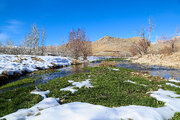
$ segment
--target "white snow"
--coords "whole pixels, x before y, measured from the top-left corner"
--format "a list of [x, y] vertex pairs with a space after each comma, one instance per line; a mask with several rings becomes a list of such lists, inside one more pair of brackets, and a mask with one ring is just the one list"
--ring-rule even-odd
[[65, 88], [60, 89], [60, 90], [65, 91], [72, 91], [70, 92], [74, 93], [78, 90], [73, 88], [76, 88], [74, 87], [82, 88], [84, 86], [87, 88], [93, 87], [90, 83], [90, 79], [85, 79], [87, 80], [79, 82], [75, 82], [72, 80], [68, 80], [69, 83], [72, 83], [73, 86], [69, 86]]
[[46, 98], [44, 99], [40, 102], [34, 106], [28, 109], [21, 109], [14, 113], [10, 114], [4, 117], [8, 120], [24, 120], [29, 119], [31, 118], [32, 120], [36, 120], [32, 118], [41, 111], [45, 109], [52, 108], [50, 107], [58, 106], [59, 104], [55, 98]]
[[175, 87], [180, 88], [180, 86], [178, 86], [174, 84], [170, 83], [166, 83], [166, 85], [169, 85]]
[[58, 119], [65, 120], [114, 120], [118, 120], [122, 119], [126, 120], [130, 119], [137, 120], [166, 120], [172, 118], [175, 112], [180, 112], [180, 99], [175, 97], [180, 97], [180, 95], [178, 95], [171, 91], [167, 91], [162, 89], [160, 89], [157, 91], [150, 92], [151, 96], [157, 99], [157, 100], [165, 102], [165, 106], [163, 107], [156, 108], [144, 106], [140, 106], [134, 105], [124, 106], [113, 108], [111, 108], [99, 105], [95, 105], [87, 103], [78, 102], [74, 102], [61, 105], [57, 102], [55, 98], [46, 98], [40, 102], [36, 105], [28, 109], [23, 109], [19, 110], [16, 112], [3, 117], [7, 119], [8, 120], [21, 120], [19, 119], [28, 120], [60, 120]]
[[180, 80], [177, 80], [171, 79], [167, 81], [178, 83], [180, 83]]
[[[137, 83], [133, 81], [128, 80], [124, 82], [128, 82], [133, 84], [137, 84]], [[146, 87], [148, 85], [142, 84], [138, 84], [138, 85]]]
[[72, 91], [70, 92], [74, 93], [78, 90], [73, 88], [75, 87], [73, 86], [70, 86], [60, 89], [62, 91]]
[[84, 86], [88, 88], [93, 87], [90, 83], [90, 79], [86, 79], [85, 81], [78, 82], [74, 82], [71, 84], [77, 87], [80, 88]]
[[111, 69], [115, 71], [119, 71], [119, 69], [117, 69], [113, 68], [115, 69]]
[[[7, 70], [9, 75], [13, 75], [15, 72], [18, 73], [22, 74], [23, 70], [24, 71], [30, 72], [38, 70], [37, 68], [45, 69], [53, 66], [53, 64], [55, 64], [59, 66], [68, 65], [70, 65], [72, 60], [69, 58], [57, 56], [39, 56], [23, 55], [0, 55], [0, 74], [4, 73], [2, 72]], [[32, 56], [38, 59], [42, 59], [40, 61], [38, 60], [33, 60]]]
[[124, 82], [128, 82], [133, 84], [136, 84], [136, 82], [128, 80]]
[[43, 97], [44, 98], [46, 98], [46, 95], [50, 93], [50, 91], [48, 90], [46, 91], [32, 91], [31, 94], [37, 94]]

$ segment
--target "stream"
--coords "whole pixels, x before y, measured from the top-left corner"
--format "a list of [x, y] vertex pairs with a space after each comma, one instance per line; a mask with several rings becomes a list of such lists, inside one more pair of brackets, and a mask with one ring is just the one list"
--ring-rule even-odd
[[[63, 68], [57, 69], [60, 71], [58, 72], [51, 73], [39, 74], [28, 74], [17, 79], [15, 79], [11, 80], [11, 82], [23, 79], [24, 78], [33, 77], [35, 80], [35, 82], [30, 84], [27, 84], [19, 86], [19, 87], [23, 87], [33, 85], [37, 85], [46, 83], [51, 80], [57, 78], [65, 76], [67, 76], [78, 73], [87, 72], [89, 72], [81, 68], [88, 67], [92, 67], [97, 65], [101, 62], [99, 60], [98, 62], [88, 63], [87, 63], [80, 65], [73, 65]], [[159, 76], [164, 78], [167, 79], [173, 78], [177, 80], [180, 80], [180, 69], [176, 69], [167, 67], [157, 66], [151, 66], [140, 64], [131, 63], [126, 61], [120, 61], [117, 65], [116, 63], [116, 67], [125, 68], [126, 68], [139, 71], [146, 72], [147, 72], [153, 76]], [[11, 90], [16, 88], [18, 87], [11, 87], [9, 88], [2, 89], [1, 88], [0, 93], [5, 91], [7, 90]]]
[[147, 72], [151, 75], [154, 76], [158, 76], [162, 77], [166, 79], [170, 79], [172, 78], [178, 80], [180, 80], [180, 69], [178, 69], [167, 67], [159, 66], [155, 65], [151, 66], [147, 65], [139, 64], [127, 62], [121, 62], [122, 63], [115, 65], [117, 66], [115, 67], [126, 68], [139, 71]]

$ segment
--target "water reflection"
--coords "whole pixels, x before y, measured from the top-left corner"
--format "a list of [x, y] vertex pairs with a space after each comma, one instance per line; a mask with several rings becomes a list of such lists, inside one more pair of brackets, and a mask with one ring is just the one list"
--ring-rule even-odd
[[132, 70], [145, 71], [149, 72], [150, 74], [154, 76], [158, 76], [162, 77], [166, 79], [173, 78], [177, 80], [180, 80], [180, 69], [176, 69], [167, 67], [157, 66], [156, 65], [152, 66], [145, 65], [132, 63], [124, 62], [120, 62], [122, 63], [115, 65], [118, 67], [132, 69]]
[[[53, 73], [39, 74], [28, 74], [17, 79], [16, 77], [16, 79], [12, 79], [11, 82], [12, 82], [26, 78], [31, 77], [32, 77], [36, 80], [34, 81], [36, 82], [28, 84], [24, 85], [18, 86], [19, 87], [17, 88], [22, 87], [33, 85], [37, 85], [47, 83], [47, 82], [56, 78], [59, 78], [64, 76], [68, 76], [73, 74], [87, 72], [87, 71], [81, 68], [88, 67], [96, 66], [99, 63], [83, 63], [85, 64], [77, 65], [72, 65], [64, 68], [56, 69], [60, 71], [58, 72]], [[0, 92], [6, 91], [7, 90], [11, 90], [16, 88], [18, 87], [13, 87], [9, 88], [1, 89]]]

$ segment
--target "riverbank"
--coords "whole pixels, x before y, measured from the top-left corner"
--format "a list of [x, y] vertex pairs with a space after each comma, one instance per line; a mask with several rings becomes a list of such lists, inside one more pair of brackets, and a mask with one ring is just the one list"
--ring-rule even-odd
[[37, 71], [42, 72], [47, 70], [48, 71], [52, 71], [50, 70], [66, 67], [72, 65], [77, 65], [98, 60], [107, 58], [111, 58], [111, 57], [89, 56], [87, 61], [83, 61], [83, 59], [77, 60], [68, 57], [54, 56], [43, 56], [25, 55], [7, 55], [3, 54], [5, 55], [0, 55], [0, 86], [7, 83], [13, 79], [17, 79], [29, 73], [31, 73]]
[[[178, 104], [180, 104], [180, 99], [175, 97], [180, 95], [180, 85], [179, 81], [169, 81], [161, 79], [161, 80], [156, 77], [150, 76], [145, 76], [140, 74], [136, 74], [136, 71], [131, 70], [123, 68], [111, 67], [93, 67], [89, 68], [85, 68], [90, 72], [86, 73], [81, 73], [59, 78], [52, 80], [47, 83], [42, 85], [32, 86], [26, 87], [0, 93], [0, 102], [3, 104], [0, 104], [0, 116], [8, 115], [5, 118], [14, 120], [22, 118], [23, 119], [37, 119], [35, 120], [43, 119], [46, 115], [49, 119], [68, 118], [73, 116], [74, 119], [81, 119], [85, 120], [94, 118], [95, 119], [108, 119], [106, 120], [115, 119], [145, 119], [143, 118], [152, 119], [157, 119], [157, 117], [161, 120], [172, 118], [175, 112], [180, 112]], [[164, 100], [163, 95], [167, 100], [171, 101], [170, 103]], [[17, 111], [17, 109], [28, 108], [30, 109], [25, 109]], [[45, 98], [40, 96], [44, 93], [47, 95], [44, 94]], [[69, 108], [68, 110], [63, 108]], [[162, 111], [168, 111], [167, 113]]]
[[165, 54], [151, 55], [153, 54], [144, 55], [140, 57], [133, 57], [129, 59], [134, 63], [144, 64], [153, 65], [157, 65], [170, 67], [175, 68], [180, 68], [180, 52], [175, 52], [177, 53], [169, 54]]

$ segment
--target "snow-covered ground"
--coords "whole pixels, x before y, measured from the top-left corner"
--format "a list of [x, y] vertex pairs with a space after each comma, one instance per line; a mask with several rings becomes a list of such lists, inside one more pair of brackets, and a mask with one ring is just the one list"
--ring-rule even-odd
[[[65, 120], [118, 120], [122, 119], [126, 120], [130, 119], [137, 120], [165, 120], [169, 119], [173, 117], [175, 112], [180, 112], [180, 99], [180, 95], [176, 94], [172, 91], [160, 89], [157, 91], [149, 92], [150, 95], [160, 101], [165, 102], [165, 106], [163, 107], [156, 108], [144, 106], [131, 105], [112, 108], [100, 105], [96, 105], [87, 103], [78, 102], [74, 102], [61, 105], [58, 103], [59, 99], [50, 97], [47, 99], [46, 95], [51, 92], [49, 90], [45, 91], [41, 91], [36, 87], [36, 91], [32, 91], [31, 94], [38, 94], [42, 96], [43, 100], [37, 104], [30, 108], [26, 109], [21, 109], [15, 112], [5, 116], [0, 119], [5, 118], [8, 120], [60, 120], [58, 119]], [[37, 67], [42, 68], [42, 69], [51, 67], [54, 64], [61, 66], [62, 65], [70, 65], [72, 60], [73, 59], [61, 57], [43, 56], [35, 56], [41, 59], [33, 60], [32, 56], [24, 56], [4, 55], [0, 55], [0, 74], [5, 70], [12, 74], [15, 72], [19, 72], [20, 73], [25, 70], [30, 72], [35, 71]], [[79, 82], [75, 82], [72, 80], [67, 81], [73, 84], [72, 85], [60, 90], [73, 90], [77, 91], [79, 89], [73, 89], [76, 87], [80, 88], [84, 86], [88, 88], [93, 87], [90, 83], [90, 79], [85, 79], [87, 80]], [[124, 81], [134, 84], [138, 84], [133, 81], [128, 80]], [[175, 87], [180, 87], [176, 85], [171, 83], [166, 84]], [[169, 82], [173, 82], [177, 83], [180, 81], [173, 80], [169, 80]], [[117, 69], [113, 69], [114, 71], [118, 71]], [[143, 84], [139, 84], [139, 85], [147, 86]], [[16, 62], [19, 61], [21, 62]]]
[[180, 112], [180, 98], [179, 100], [180, 95], [175, 94], [174, 92], [161, 89], [158, 90], [150, 93], [152, 97], [156, 98], [157, 100], [165, 102], [165, 106], [163, 107], [156, 108], [144, 106], [140, 106], [134, 105], [117, 107], [115, 108], [111, 108], [99, 105], [95, 105], [87, 103], [78, 102], [74, 102], [61, 105], [57, 102], [59, 100], [55, 98], [48, 98], [44, 97], [47, 93], [49, 91], [43, 92], [45, 91], [41, 91], [34, 93], [41, 95], [44, 99], [40, 102], [32, 107], [28, 109], [21, 109], [14, 113], [5, 116], [2, 118], [6, 118], [8, 120], [47, 120], [45, 119], [52, 120], [60, 120], [58, 119], [65, 120], [118, 120], [122, 119], [127, 120], [131, 118], [131, 119], [136, 120], [166, 120], [172, 118], [175, 112]]
[[[42, 56], [24, 55], [8, 55], [2, 54], [4, 55], [0, 55], [0, 74], [2, 74], [5, 70], [7, 75], [13, 75], [15, 72], [21, 74], [25, 71], [30, 72], [38, 70], [37, 68], [46, 69], [52, 67], [54, 65], [60, 66], [67, 65], [71, 65], [72, 60], [74, 60], [74, 59], [66, 57], [56, 56]], [[101, 59], [105, 59], [106, 57], [88, 56], [88, 60], [91, 62], [92, 61]]]
[[64, 57], [56, 56], [39, 56], [21, 55], [0, 55], [0, 74], [4, 73], [2, 72], [7, 70], [9, 75], [13, 75], [15, 72], [18, 73], [22, 74], [23, 71], [32, 72], [37, 70], [37, 68], [46, 69], [52, 67], [55, 63], [57, 66], [70, 65], [72, 60], [72, 59]]

